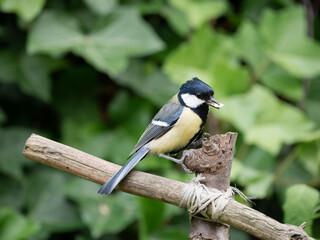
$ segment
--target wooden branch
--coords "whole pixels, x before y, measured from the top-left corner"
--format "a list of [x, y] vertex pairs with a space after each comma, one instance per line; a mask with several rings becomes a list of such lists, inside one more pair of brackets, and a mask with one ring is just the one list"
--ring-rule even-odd
[[[120, 166], [106, 161], [75, 149], [40, 136], [32, 134], [26, 143], [23, 153], [27, 158], [53, 167], [97, 183], [102, 184], [120, 169]], [[231, 199], [227, 205], [223, 213], [220, 218], [222, 222], [242, 230], [258, 238], [269, 240], [273, 239], [290, 240], [313, 240], [299, 227], [280, 223], [255, 210], [250, 208]], [[117, 189], [133, 194], [169, 203], [178, 206], [184, 189], [188, 184], [177, 181], [138, 171], [132, 171], [119, 185]], [[209, 207], [209, 214], [213, 211]]]
[[[211, 137], [204, 137], [202, 141], [202, 148], [196, 150], [192, 150], [185, 161], [185, 164], [188, 168], [197, 173], [201, 173], [204, 178], [201, 183], [210, 188], [214, 188], [223, 192], [227, 191], [230, 186], [230, 178], [233, 155], [234, 150], [237, 137], [237, 133], [229, 132], [225, 134], [215, 135]], [[189, 236], [190, 240], [196, 239], [199, 240], [229, 240], [228, 227], [215, 222], [210, 222], [196, 218], [192, 218], [191, 223], [191, 230]]]

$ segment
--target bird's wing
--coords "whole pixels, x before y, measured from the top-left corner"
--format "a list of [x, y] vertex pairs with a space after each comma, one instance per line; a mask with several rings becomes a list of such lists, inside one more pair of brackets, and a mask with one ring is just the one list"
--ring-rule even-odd
[[152, 140], [156, 138], [158, 138], [164, 134], [172, 128], [179, 118], [182, 112], [184, 107], [177, 102], [176, 96], [170, 100], [170, 101], [165, 104], [155, 116], [152, 120], [152, 121], [148, 126], [140, 138], [138, 142], [130, 154], [129, 157], [143, 146]]

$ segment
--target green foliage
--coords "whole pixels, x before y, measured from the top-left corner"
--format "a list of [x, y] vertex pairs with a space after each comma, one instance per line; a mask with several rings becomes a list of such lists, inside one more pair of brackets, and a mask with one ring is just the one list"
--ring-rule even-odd
[[[127, 70], [118, 76], [117, 81], [119, 83], [134, 90], [138, 94], [150, 100], [156, 105], [160, 107], [176, 93], [176, 89], [180, 86], [171, 82], [169, 78], [161, 71], [153, 66], [147, 65], [143, 65], [138, 62], [131, 62]], [[154, 94], [155, 90], [157, 93], [156, 97]], [[141, 88], [142, 84], [145, 87]]]
[[[305, 13], [301, 7], [292, 7], [280, 13], [277, 13], [273, 11], [266, 11], [262, 19], [261, 27], [261, 31], [267, 45], [271, 49], [268, 49], [267, 53], [273, 61], [293, 75], [299, 77], [314, 77], [320, 74], [319, 66], [320, 62], [319, 54], [320, 56], [320, 46], [306, 36], [307, 26], [306, 28]], [[290, 41], [293, 37], [296, 41]]]
[[139, 227], [140, 225], [139, 234], [139, 239], [148, 239], [148, 235], [159, 228], [161, 225], [163, 221], [164, 213], [164, 203], [150, 199], [139, 197], [138, 201], [140, 206], [139, 210], [140, 218], [139, 217], [140, 222]]
[[234, 62], [235, 58], [235, 46], [230, 39], [224, 35], [217, 32], [213, 32], [207, 24], [193, 34], [191, 41], [183, 44], [169, 55], [165, 63], [164, 68], [168, 75], [176, 82], [180, 84], [184, 82], [184, 79], [190, 79], [196, 76], [207, 81], [210, 85], [214, 85], [215, 91], [219, 92], [219, 96], [224, 95], [229, 95], [244, 92], [248, 87], [250, 79], [248, 71], [244, 68], [240, 68], [238, 63]]
[[30, 165], [33, 163], [26, 159], [20, 154], [23, 149], [24, 144], [26, 140], [30, 135], [32, 131], [28, 129], [17, 127], [10, 128], [0, 128], [0, 163], [1, 161], [0, 170], [5, 175], [15, 178], [21, 178], [23, 174], [23, 167], [26, 165]]
[[[320, 238], [319, 203], [320, 173], [320, 47], [319, 16], [315, 15], [314, 23], [308, 23], [305, 7], [292, 0], [234, 1], [212, 0], [152, 0], [123, 1], [117, 0], [47, 1], [0, 0], [0, 128], [0, 239], [45, 239], [70, 238], [79, 240], [108, 239], [186, 239], [189, 229], [187, 212], [170, 205], [117, 192], [108, 197], [97, 195], [98, 185], [30, 161], [22, 156], [23, 145], [31, 132], [35, 132], [97, 156], [122, 165], [133, 147], [154, 114], [178, 89], [180, 84], [193, 77], [199, 77], [214, 88], [216, 99], [225, 104], [224, 108], [210, 112], [214, 119], [207, 129], [217, 129], [216, 121], [220, 132], [235, 131], [239, 134], [232, 171], [231, 181], [247, 195], [256, 198], [256, 208], [282, 222], [298, 225], [307, 221], [307, 232], [315, 238]], [[193, 175], [187, 175], [175, 164], [157, 157], [151, 157], [138, 164], [137, 169], [182, 181], [190, 181]], [[247, 234], [231, 228], [231, 239], [250, 239]], [[308, 37], [307, 32], [314, 32], [313, 37]]]
[[13, 0], [2, 0], [1, 2], [0, 0], [0, 5], [1, 11], [5, 12], [10, 13], [12, 12], [17, 14], [19, 17], [25, 21], [30, 21], [36, 17], [42, 9], [46, 1], [44, 0], [33, 0], [29, 1]]
[[127, 8], [120, 8], [120, 9], [101, 19], [97, 20], [90, 32], [85, 34], [81, 30], [80, 23], [76, 18], [65, 12], [57, 11], [47, 11], [43, 13], [31, 30], [27, 45], [28, 52], [32, 54], [37, 53], [46, 53], [55, 56], [60, 55], [69, 51], [84, 58], [88, 63], [93, 65], [98, 70], [111, 74], [119, 74], [128, 64], [128, 57], [137, 56], [148, 54], [161, 50], [163, 47], [163, 42], [157, 37], [149, 26], [143, 22], [135, 9]]
[[294, 185], [287, 189], [285, 197], [285, 202], [283, 206], [284, 214], [284, 219], [285, 223], [291, 223], [289, 224], [299, 225], [304, 222], [311, 223], [306, 225], [305, 231], [311, 235], [312, 223], [313, 218], [314, 220], [316, 207], [319, 203], [320, 195], [318, 191], [306, 185], [300, 184], [296, 184], [298, 185]]
[[243, 163], [236, 160], [233, 166], [232, 178], [236, 179], [241, 185], [245, 186], [245, 190], [248, 195], [256, 198], [264, 198], [270, 195], [272, 185], [273, 177], [273, 172], [275, 168], [275, 162], [271, 154], [260, 149], [256, 147], [252, 147], [248, 152], [246, 156], [243, 160]]
[[25, 183], [26, 195], [26, 205], [29, 217], [41, 223], [42, 227], [42, 231], [69, 231], [75, 229], [81, 225], [77, 212], [67, 200], [66, 197], [57, 186], [63, 186], [66, 182], [65, 175], [60, 174], [52, 169], [43, 169], [34, 173], [29, 177]]
[[117, 6], [118, 1], [116, 0], [84, 0], [84, 1], [91, 10], [95, 13], [100, 15], [104, 15], [108, 14], [116, 8]]
[[[283, 143], [289, 144], [301, 140], [309, 134], [310, 135], [313, 128], [313, 123], [298, 109], [277, 99], [272, 92], [262, 86], [256, 85], [244, 94], [234, 96], [224, 100], [225, 107], [223, 111], [219, 111], [218, 114], [222, 119], [227, 120], [236, 126], [239, 130], [243, 132], [245, 139], [248, 143], [257, 145], [273, 154], [277, 154], [279, 151]], [[298, 127], [299, 131], [295, 131]]]
[[200, 1], [192, 0], [183, 1], [175, 0], [169, 0], [170, 4], [179, 11], [180, 11], [183, 18], [190, 28], [198, 28], [204, 23], [208, 21], [213, 18], [217, 18], [223, 14], [227, 8], [227, 2], [220, 0], [213, 0], [215, 1], [205, 0]]
[[[97, 194], [92, 194], [92, 189], [98, 188], [97, 184], [81, 179], [77, 178], [68, 182], [64, 189], [65, 194], [78, 205], [81, 219], [86, 226], [89, 227], [92, 238], [98, 238], [107, 233], [116, 233], [127, 226], [135, 220], [137, 215], [136, 208], [133, 197], [127, 194], [115, 194], [109, 197], [111, 198], [106, 198]], [[128, 204], [129, 201], [133, 204]]]
[[0, 70], [1, 81], [6, 82], [17, 82], [20, 88], [24, 93], [38, 98], [46, 102], [50, 101], [51, 82], [50, 78], [49, 73], [51, 67], [51, 60], [44, 57], [38, 56], [31, 56], [23, 54], [19, 56], [11, 52], [6, 51], [0, 54], [0, 64], [3, 63], [3, 70]]
[[1, 208], [0, 213], [0, 235], [1, 239], [12, 240], [17, 240], [26, 239], [36, 235], [39, 229], [39, 225], [34, 221], [20, 214], [12, 209], [4, 207], [5, 208]]

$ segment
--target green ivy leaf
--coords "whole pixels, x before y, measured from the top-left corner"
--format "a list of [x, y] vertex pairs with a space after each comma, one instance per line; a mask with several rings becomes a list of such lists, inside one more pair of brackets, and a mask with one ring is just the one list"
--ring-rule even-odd
[[221, 97], [222, 96], [228, 96], [244, 92], [248, 89], [250, 82], [250, 75], [248, 71], [244, 68], [237, 65], [238, 64], [233, 64], [226, 61], [221, 60], [215, 62], [212, 70], [213, 86], [217, 96]]
[[315, 213], [315, 209], [319, 201], [320, 194], [317, 190], [306, 185], [300, 184], [296, 184], [298, 185], [294, 185], [287, 189], [285, 197], [285, 202], [283, 206], [284, 216], [284, 222], [295, 225], [300, 225], [304, 222], [308, 222], [306, 227], [305, 230], [310, 236], [313, 223], [313, 218]]
[[83, 41], [83, 46], [76, 47], [74, 51], [82, 56], [90, 63], [98, 69], [107, 73], [116, 74], [125, 69], [128, 64], [128, 58], [134, 56], [140, 56], [153, 53], [163, 49], [164, 45], [162, 41], [158, 38], [150, 27], [141, 19], [136, 10], [132, 9], [122, 9], [115, 13], [105, 26], [87, 36], [87, 41]]
[[305, 77], [313, 78], [320, 74], [319, 66], [320, 64], [320, 45], [307, 37], [307, 25], [304, 11], [301, 6], [292, 6], [280, 11], [266, 10], [263, 14], [261, 22], [257, 27], [252, 23], [248, 21], [244, 21], [240, 27], [236, 36], [236, 40], [240, 47], [237, 50], [242, 58], [246, 60], [253, 68], [258, 78], [264, 75], [261, 73], [268, 72], [266, 68], [269, 64], [271, 60], [281, 67], [291, 75], [298, 78]]
[[12, 52], [8, 51], [2, 51], [0, 54], [0, 67], [1, 65], [0, 72], [0, 82], [13, 82], [18, 79], [19, 75], [19, 69], [16, 58]]
[[161, 225], [164, 219], [164, 210], [165, 206], [163, 202], [141, 197], [138, 197], [138, 201], [140, 210], [139, 219], [139, 238], [142, 239], [149, 239], [149, 234], [157, 230]]
[[274, 61], [285, 69], [293, 75], [299, 77], [303, 77], [312, 78], [320, 74], [319, 64], [320, 66], [320, 48], [319, 44], [311, 40], [306, 39], [300, 46], [295, 46], [291, 49], [287, 49], [277, 52], [270, 52], [270, 56]]
[[80, 204], [81, 212], [81, 217], [85, 224], [88, 226], [93, 237], [96, 238], [108, 233], [110, 234], [119, 232], [124, 229], [135, 220], [136, 216], [136, 209], [135, 204], [131, 196], [127, 195], [117, 194], [117, 196], [114, 195], [102, 202], [84, 202]]
[[228, 121], [235, 125], [243, 134], [247, 143], [254, 144], [271, 153], [274, 154], [278, 153], [283, 143], [289, 144], [295, 142], [302, 141], [309, 136], [312, 132], [314, 125], [301, 111], [294, 107], [280, 101], [268, 90], [261, 86], [254, 86], [248, 93], [228, 98], [224, 100], [225, 107], [219, 111], [215, 111], [215, 114], [219, 116], [220, 118]]
[[319, 127], [320, 125], [320, 110], [319, 106], [320, 102], [320, 97], [319, 93], [320, 89], [320, 78], [310, 81], [310, 85], [308, 94], [307, 99], [305, 103], [306, 111], [310, 119], [316, 122]]
[[76, 229], [80, 227], [81, 223], [78, 215], [74, 208], [61, 191], [59, 187], [62, 187], [66, 182], [65, 174], [54, 169], [44, 168], [39, 171], [34, 172], [31, 176], [27, 178], [25, 185], [26, 188], [27, 206], [28, 215], [33, 219], [42, 223], [45, 230], [48, 231], [68, 231]]
[[[70, 179], [62, 186], [62, 190], [65, 195], [70, 199], [76, 202], [91, 201], [96, 201], [101, 200], [101, 196], [99, 194], [95, 194], [96, 192], [100, 187], [100, 185], [90, 181], [80, 178], [76, 177]], [[79, 191], [81, 191], [82, 195], [79, 195]]]
[[28, 239], [36, 235], [40, 228], [40, 226], [33, 220], [22, 215], [18, 213], [14, 210], [10, 208], [2, 207], [0, 210], [0, 239], [11, 240], [19, 240]]
[[51, 99], [51, 81], [49, 77], [49, 70], [45, 63], [43, 58], [35, 56], [29, 56], [25, 55], [20, 58], [19, 64], [21, 75], [18, 79], [18, 82], [21, 89], [26, 93], [39, 98], [45, 102], [49, 102]]
[[16, 82], [20, 88], [25, 94], [33, 96], [40, 99], [45, 102], [49, 102], [51, 98], [51, 81], [49, 76], [49, 72], [60, 64], [54, 63], [49, 59], [45, 57], [35, 56], [30, 56], [24, 54], [20, 56], [8, 51], [0, 54], [0, 65], [4, 66], [0, 70], [0, 82]]
[[245, 186], [245, 191], [248, 196], [256, 198], [265, 198], [271, 193], [271, 189], [273, 181], [273, 174], [275, 167], [275, 161], [274, 157], [270, 154], [256, 147], [250, 149], [241, 162], [237, 161], [235, 167], [238, 168], [233, 171], [233, 178], [236, 177], [236, 181], [243, 186]]
[[128, 58], [135, 56], [141, 56], [154, 53], [164, 48], [164, 43], [157, 37], [153, 31], [141, 18], [136, 10], [127, 8], [116, 11], [110, 16], [100, 23], [99, 28], [95, 29], [88, 34], [83, 34], [80, 30], [78, 20], [65, 13], [51, 11], [47, 11], [43, 13], [31, 30], [27, 46], [29, 53], [47, 53], [53, 55], [58, 55], [70, 51], [82, 57], [88, 62], [100, 71], [116, 75], [127, 67], [128, 63]]
[[245, 190], [247, 195], [254, 198], [266, 198], [271, 192], [273, 180], [273, 174], [271, 173], [262, 173], [261, 171], [257, 171], [252, 169], [246, 169], [242, 174], [246, 174], [246, 182], [242, 179], [238, 180], [240, 184], [244, 184], [246, 186]]
[[308, 142], [299, 144], [297, 148], [298, 154], [298, 160], [311, 175], [316, 178], [319, 174], [320, 170], [320, 141], [318, 140], [316, 141]]
[[263, 14], [262, 19], [260, 25], [260, 30], [262, 35], [268, 46], [275, 50], [281, 51], [282, 49], [286, 49], [296, 45], [295, 44], [305, 40], [307, 31], [307, 27], [306, 23], [304, 9], [300, 6], [293, 6], [285, 9], [281, 11], [274, 11], [270, 9], [265, 10]]
[[180, 10], [174, 7], [175, 6], [166, 5], [161, 8], [161, 12], [160, 13], [163, 17], [167, 19], [168, 23], [179, 35], [184, 36], [188, 33], [189, 29], [189, 25], [187, 21], [186, 22], [186, 17], [184, 13]]
[[52, 10], [46, 10], [41, 15], [33, 25], [29, 33], [27, 41], [27, 51], [32, 54], [37, 53], [46, 53], [50, 55], [55, 56], [65, 53], [70, 50], [74, 46], [80, 45], [82, 42], [84, 37], [81, 33], [80, 27], [78, 21], [70, 15], [66, 13]]
[[234, 158], [232, 162], [232, 167], [231, 171], [230, 180], [232, 182], [236, 181], [236, 179], [242, 175], [243, 167], [244, 167], [240, 160], [239, 160], [235, 158]]
[[[93, 135], [89, 138], [86, 139], [84, 147], [82, 149], [86, 150], [92, 147], [89, 152], [93, 149], [102, 149], [96, 152], [102, 154], [100, 156], [113, 162], [123, 165], [132, 149], [134, 146], [152, 117], [151, 109], [149, 103], [137, 98], [137, 99], [131, 97], [124, 91], [120, 91], [109, 105], [108, 111], [112, 122], [119, 124], [118, 127], [113, 129], [106, 133]], [[117, 144], [122, 141], [121, 145]], [[104, 147], [108, 144], [108, 148]]]
[[320, 74], [320, 48], [319, 44], [310, 39], [306, 36], [307, 30], [307, 26], [305, 14], [303, 8], [300, 6], [294, 6], [278, 12], [269, 10], [264, 13], [261, 23], [261, 31], [269, 49], [268, 52], [269, 57], [280, 66], [296, 77], [307, 77], [312, 78]]
[[[178, 92], [179, 86], [171, 82], [167, 75], [166, 75], [161, 71], [155, 68], [149, 69], [140, 62], [132, 61], [129, 66], [127, 70], [120, 74], [117, 78], [117, 82], [134, 90], [138, 94], [142, 96], [147, 98], [155, 104], [160, 107], [167, 101], [176, 93]], [[158, 94], [153, 94], [156, 92]]]
[[22, 155], [22, 151], [24, 147], [25, 142], [32, 132], [30, 129], [23, 128], [17, 127], [13, 127], [4, 129], [0, 128], [0, 170], [3, 174], [19, 179], [23, 176], [23, 168], [24, 166], [32, 164], [32, 161], [28, 160]]
[[110, 114], [113, 121], [119, 123], [119, 130], [124, 130], [122, 133], [133, 136], [137, 140], [141, 135], [152, 118], [152, 109], [149, 103], [138, 98], [133, 98], [125, 91], [120, 91], [115, 97], [111, 104], [110, 104], [108, 109]]
[[84, 1], [89, 8], [95, 13], [100, 15], [104, 15], [108, 14], [115, 9], [118, 3], [118, 0], [84, 0]]
[[251, 238], [251, 236], [249, 234], [238, 229], [233, 227], [231, 227], [229, 228], [230, 240], [250, 240]]
[[[75, 178], [65, 186], [65, 193], [74, 201], [78, 204], [82, 221], [89, 227], [92, 237], [97, 238], [108, 233], [116, 233], [124, 229], [136, 219], [137, 214], [135, 201], [132, 195], [122, 193], [118, 193], [107, 197], [95, 193], [98, 189], [97, 184], [79, 178]], [[79, 192], [83, 192], [80, 197]]]
[[21, 187], [21, 185], [20, 181], [12, 178], [9, 178], [3, 175], [4, 176], [0, 176], [0, 179], [2, 186], [0, 189], [0, 196], [1, 194], [0, 202], [0, 206], [4, 208], [4, 206], [16, 209], [21, 209], [24, 207], [25, 199], [25, 193]]
[[159, 240], [168, 239], [181, 240], [188, 239], [188, 229], [178, 226], [173, 226], [175, 227], [169, 226], [165, 226], [167, 227], [162, 228], [157, 231], [154, 232], [150, 235], [148, 237], [149, 240]]
[[211, 85], [219, 96], [224, 95], [229, 95], [243, 92], [248, 88], [250, 80], [248, 71], [245, 69], [240, 67], [236, 62], [235, 44], [229, 37], [213, 32], [209, 26], [205, 26], [196, 32], [190, 42], [183, 44], [167, 58], [164, 67], [165, 72], [177, 83], [180, 84], [195, 77], [199, 78]]
[[15, 13], [19, 15], [24, 21], [30, 21], [34, 19], [40, 12], [44, 6], [46, 0], [30, 0], [26, 1], [16, 0], [2, 0], [0, 3], [1, 11], [9, 13]]
[[265, 53], [264, 41], [259, 31], [258, 32], [257, 26], [250, 21], [244, 21], [240, 26], [235, 37], [235, 42], [237, 45], [236, 51], [240, 56], [243, 59], [252, 66], [255, 73], [255, 75], [260, 74], [261, 69], [267, 64], [268, 59]]
[[318, 126], [320, 126], [320, 114], [319, 101], [315, 100], [307, 100], [306, 109], [308, 115], [310, 119], [317, 123]]
[[[242, 20], [243, 19], [249, 19], [254, 21], [258, 21], [261, 17], [263, 10], [269, 6], [269, 4], [268, 0], [262, 0], [260, 1], [245, 1], [241, 2], [241, 16], [243, 16]], [[287, 0], [279, 0], [282, 1], [287, 1]], [[293, 0], [289, 0], [288, 1], [292, 1]]]
[[169, 0], [170, 4], [180, 10], [185, 16], [186, 21], [188, 22], [192, 29], [193, 28], [198, 28], [204, 23], [212, 19], [220, 17], [227, 9], [227, 7], [228, 7], [226, 2], [221, 0], [204, 0], [200, 1], [192, 0], [181, 1], [177, 0]]
[[294, 161], [282, 172], [280, 176], [278, 176], [279, 180], [279, 182], [291, 182], [293, 183], [302, 182], [304, 183], [313, 181], [313, 177], [311, 172], [308, 171], [305, 164], [301, 164], [301, 161]]
[[165, 71], [171, 78], [173, 80], [180, 85], [181, 83], [194, 77], [197, 77], [203, 80], [210, 79], [210, 70], [212, 54], [221, 46], [221, 41], [217, 41], [219, 37], [215, 35], [207, 25], [197, 31], [193, 36], [190, 41], [190, 42], [182, 44], [174, 51], [168, 56], [165, 62], [164, 69]]
[[301, 79], [300, 79], [289, 74], [284, 70], [278, 66], [274, 64], [270, 64], [272, 65], [269, 65], [261, 76], [261, 80], [264, 84], [278, 93], [278, 94], [293, 100], [297, 101], [301, 99], [303, 94], [302, 82]]

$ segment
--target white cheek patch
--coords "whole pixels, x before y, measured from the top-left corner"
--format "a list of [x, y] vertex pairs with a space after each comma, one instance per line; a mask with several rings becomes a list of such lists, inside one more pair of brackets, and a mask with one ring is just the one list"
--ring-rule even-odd
[[165, 122], [157, 120], [152, 120], [151, 124], [152, 123], [154, 125], [166, 127], [170, 126], [169, 125], [169, 124]]
[[190, 94], [182, 94], [181, 97], [182, 99], [186, 105], [187, 106], [191, 108], [196, 108], [203, 104], [204, 102], [205, 104], [205, 101], [201, 99], [200, 100], [197, 96]]

